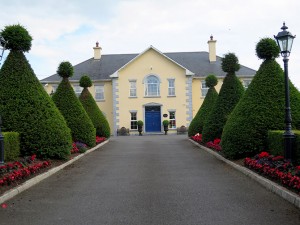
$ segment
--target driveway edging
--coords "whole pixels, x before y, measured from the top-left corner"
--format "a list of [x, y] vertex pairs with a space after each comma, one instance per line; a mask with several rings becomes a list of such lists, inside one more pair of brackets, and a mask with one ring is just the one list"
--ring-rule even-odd
[[206, 147], [201, 145], [193, 140], [189, 139], [192, 143], [196, 145], [200, 148], [213, 155], [217, 158], [222, 161], [254, 180], [267, 189], [283, 198], [284, 199], [288, 201], [297, 207], [300, 208], [300, 196], [283, 187], [272, 181], [261, 176], [256, 173], [245, 167], [243, 167], [225, 158], [216, 152]]
[[66, 167], [67, 166], [73, 163], [85, 155], [90, 153], [109, 142], [109, 139], [105, 141], [86, 151], [86, 152], [79, 155], [59, 166], [53, 168], [43, 173], [28, 180], [17, 187], [13, 188], [13, 189], [6, 192], [1, 196], [0, 197], [0, 204], [14, 197], [24, 191], [35, 185], [41, 181], [47, 178]]

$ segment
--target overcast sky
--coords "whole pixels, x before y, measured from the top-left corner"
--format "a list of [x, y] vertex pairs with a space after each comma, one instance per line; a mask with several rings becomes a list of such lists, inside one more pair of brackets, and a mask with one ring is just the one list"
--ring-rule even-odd
[[[255, 56], [255, 45], [262, 37], [272, 37], [278, 33], [284, 20], [292, 34], [300, 36], [300, 0], [253, 0], [249, 1], [231, 0], [105, 0], [0, 0], [1, 13], [0, 26], [1, 31], [6, 25], [20, 24], [27, 28], [33, 39], [32, 48], [30, 52], [26, 54], [29, 61], [38, 78], [42, 79], [55, 73], [60, 62], [67, 60], [74, 65], [93, 57], [93, 48], [98, 40], [104, 54], [127, 53], [140, 53], [151, 45], [163, 52], [196, 51], [208, 51], [207, 41], [212, 33], [217, 43], [217, 55], [221, 57], [228, 52], [234, 52], [238, 57], [241, 64], [257, 70], [262, 61]], [[289, 73], [291, 81], [300, 89], [300, 38], [295, 38], [293, 47], [289, 62]], [[281, 56], [278, 61], [283, 68], [283, 64]]]

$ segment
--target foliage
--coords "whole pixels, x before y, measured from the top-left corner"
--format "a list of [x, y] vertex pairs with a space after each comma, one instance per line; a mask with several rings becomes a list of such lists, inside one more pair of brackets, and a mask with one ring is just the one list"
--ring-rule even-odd
[[239, 61], [237, 57], [234, 53], [228, 53], [227, 55], [226, 53], [222, 59], [222, 61], [221, 66], [223, 71], [229, 73], [233, 73], [239, 70], [240, 68]]
[[209, 116], [213, 107], [215, 104], [218, 97], [218, 94], [214, 87], [210, 87], [202, 104], [197, 113], [189, 125], [188, 134], [189, 137], [193, 136], [198, 133], [202, 133], [203, 128], [205, 121]]
[[211, 74], [207, 76], [205, 80], [206, 86], [210, 88], [213, 87], [215, 87], [217, 85], [218, 81], [217, 77], [215, 75]]
[[277, 44], [273, 39], [269, 38], [263, 38], [257, 43], [256, 48], [256, 55], [261, 59], [274, 59], [278, 57], [280, 52], [280, 50]]
[[[110, 137], [110, 128], [109, 124], [107, 120], [98, 106], [96, 102], [91, 94], [87, 88], [88, 87], [84, 87], [83, 91], [79, 97], [79, 99], [81, 103], [88, 115], [92, 122], [94, 127], [96, 130], [96, 135], [102, 137], [106, 137], [106, 138]], [[85, 83], [81, 80], [87, 80], [87, 78], [82, 77], [80, 80], [80, 84]]]
[[144, 123], [142, 122], [144, 121], [138, 120], [137, 123], [138, 126], [142, 127]]
[[73, 67], [71, 63], [67, 61], [63, 61], [65, 62], [61, 62], [57, 70], [57, 73], [60, 77], [65, 78], [72, 77], [74, 73], [74, 71]]
[[74, 141], [79, 141], [84, 143], [91, 147], [95, 145], [95, 140], [96, 134], [94, 126], [92, 122], [75, 93], [68, 79], [69, 78], [64, 77], [57, 89], [57, 90], [52, 97], [53, 100], [67, 122], [68, 125], [71, 130], [72, 136]]
[[4, 140], [4, 158], [5, 162], [8, 161], [13, 161], [17, 159], [20, 155], [20, 148], [19, 133], [15, 132], [3, 132]]
[[163, 126], [168, 126], [169, 124], [169, 120], [163, 120]]
[[[268, 145], [271, 154], [276, 156], [279, 155], [284, 155], [284, 140], [283, 136], [284, 130], [275, 130], [271, 131], [268, 131]], [[298, 130], [293, 130], [294, 136], [295, 134], [295, 139], [293, 143], [293, 148], [295, 160], [300, 164], [300, 131]]]
[[36, 77], [23, 52], [12, 50], [9, 54], [0, 71], [0, 114], [3, 120], [3, 131], [11, 131], [20, 133], [20, 146], [22, 155], [29, 155], [36, 154], [40, 157], [51, 158], [66, 158], [70, 154], [71, 144], [72, 143], [70, 131], [63, 117]]
[[80, 86], [84, 88], [87, 87], [91, 87], [92, 86], [92, 82], [89, 76], [85, 75], [81, 77], [80, 80]]
[[[268, 130], [284, 130], [284, 113], [285, 115], [284, 105], [285, 101], [284, 76], [283, 72], [278, 63], [274, 60], [265, 60], [260, 67], [244, 95], [231, 114], [224, 128], [221, 145], [225, 156], [229, 158], [241, 158], [249, 155], [253, 155], [266, 149], [269, 149], [267, 140]], [[291, 108], [293, 121], [292, 125], [295, 129], [300, 127], [300, 94], [296, 88], [290, 82], [290, 88]]]
[[219, 93], [219, 95], [210, 113], [204, 123], [202, 134], [203, 134], [203, 139], [204, 143], [211, 141], [217, 138], [221, 138], [222, 132], [223, 132], [223, 128], [230, 114], [242, 96], [244, 92], [244, 88], [240, 80], [236, 77], [235, 73], [228, 73], [224, 79], [223, 84]]
[[[5, 27], [0, 33], [1, 36], [7, 41], [6, 48], [7, 49], [25, 52], [28, 52], [31, 48], [32, 37], [31, 36], [29, 33], [22, 25], [18, 24], [17, 25], [13, 25], [5, 26]], [[1, 45], [3, 44], [2, 42]]]

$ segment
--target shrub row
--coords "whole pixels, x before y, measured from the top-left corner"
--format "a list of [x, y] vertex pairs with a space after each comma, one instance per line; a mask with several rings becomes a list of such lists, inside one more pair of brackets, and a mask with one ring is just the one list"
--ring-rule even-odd
[[20, 155], [20, 148], [19, 133], [15, 132], [3, 132], [4, 140], [4, 160], [7, 161], [15, 161]]

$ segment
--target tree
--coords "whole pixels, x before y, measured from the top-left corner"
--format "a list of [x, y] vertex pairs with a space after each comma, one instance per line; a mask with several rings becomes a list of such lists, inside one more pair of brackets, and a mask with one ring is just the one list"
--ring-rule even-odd
[[76, 95], [70, 83], [68, 78], [72, 76], [74, 72], [71, 63], [66, 61], [61, 63], [60, 64], [56, 73], [63, 78], [57, 89], [57, 91], [53, 94], [52, 98], [58, 108], [61, 112], [67, 122], [68, 125], [71, 130], [72, 136], [74, 141], [79, 141], [84, 143], [91, 147], [95, 145], [96, 132], [92, 122], [83, 107]]
[[202, 133], [203, 127], [205, 121], [208, 117], [218, 97], [218, 94], [214, 87], [216, 86], [218, 81], [215, 75], [208, 75], [205, 80], [206, 82], [206, 86], [209, 87], [208, 91], [204, 100], [202, 104], [197, 113], [191, 122], [188, 131], [188, 136], [193, 136], [198, 133]]
[[223, 71], [228, 73], [224, 79], [219, 95], [213, 108], [209, 116], [204, 124], [202, 135], [204, 143], [212, 141], [216, 138], [221, 138], [223, 128], [229, 115], [236, 105], [242, 96], [244, 92], [244, 88], [240, 80], [236, 77], [235, 72], [239, 70], [240, 66], [237, 58], [234, 53], [227, 53], [222, 60], [222, 67]]
[[79, 98], [79, 99], [90, 118], [96, 130], [96, 135], [102, 137], [106, 137], [107, 139], [110, 135], [110, 129], [109, 124], [107, 120], [99, 108], [96, 102], [91, 94], [87, 88], [92, 86], [92, 82], [90, 78], [86, 75], [81, 77], [80, 82], [80, 86], [84, 88]]
[[20, 146], [22, 155], [27, 155], [36, 154], [40, 157], [47, 158], [67, 158], [72, 147], [72, 140], [70, 131], [63, 117], [53, 102], [40, 83], [25, 56], [23, 52], [30, 50], [32, 37], [24, 27], [18, 24], [5, 27], [1, 32], [1, 36], [3, 36], [8, 43], [6, 46], [10, 52], [0, 71], [0, 112], [3, 122], [3, 131], [19, 132], [20, 136]]
[[[284, 104], [285, 100], [284, 91], [284, 73], [280, 66], [275, 60], [279, 55], [279, 49], [275, 41], [270, 38], [262, 38], [256, 46], [256, 52], [258, 57], [264, 60], [244, 95], [231, 114], [224, 128], [221, 144], [225, 156], [229, 158], [240, 158], [253, 155], [261, 151], [268, 151], [267, 136], [268, 130], [284, 130]], [[293, 122], [292, 124], [294, 128], [300, 128], [300, 94], [293, 84], [290, 83], [290, 90], [291, 106]]]

